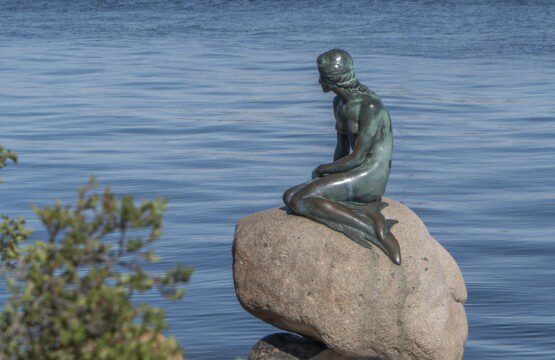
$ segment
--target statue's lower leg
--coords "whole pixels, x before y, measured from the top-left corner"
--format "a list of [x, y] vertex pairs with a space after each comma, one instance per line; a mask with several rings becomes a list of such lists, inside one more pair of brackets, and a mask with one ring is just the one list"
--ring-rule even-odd
[[357, 213], [351, 210], [339, 203], [319, 197], [304, 197], [294, 196], [290, 203], [290, 206], [294, 212], [326, 225], [349, 236], [349, 231], [344, 231], [344, 228], [347, 227], [355, 231], [359, 232], [362, 237], [373, 242], [384, 251], [387, 250], [379, 240], [374, 231], [372, 221], [367, 217]]

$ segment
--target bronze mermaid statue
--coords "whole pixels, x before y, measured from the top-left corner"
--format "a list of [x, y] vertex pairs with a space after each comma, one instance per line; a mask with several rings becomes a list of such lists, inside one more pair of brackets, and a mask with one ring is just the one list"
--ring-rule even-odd
[[324, 224], [331, 228], [344, 234], [364, 247], [370, 248], [372, 243], [380, 248], [395, 264], [400, 265], [401, 261], [400, 246], [390, 230], [396, 221], [386, 220], [380, 211], [387, 205], [381, 201], [390, 174], [393, 143], [391, 120], [388, 112], [377, 95], [362, 84], [355, 77], [352, 58], [345, 50], [333, 49], [320, 55], [316, 60], [320, 76], [319, 82], [324, 93], [331, 92], [336, 94], [333, 103], [337, 134], [337, 143], [332, 163], [318, 165], [312, 173], [312, 180], [290, 188], [283, 195], [283, 201], [294, 213]]

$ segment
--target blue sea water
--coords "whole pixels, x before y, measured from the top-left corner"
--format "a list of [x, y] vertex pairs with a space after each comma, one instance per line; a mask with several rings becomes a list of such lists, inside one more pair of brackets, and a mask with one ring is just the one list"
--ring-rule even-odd
[[170, 200], [163, 237], [155, 247], [164, 261], [158, 265], [160, 270], [182, 261], [196, 268], [183, 302], [168, 302], [153, 294], [140, 298], [166, 308], [170, 334], [175, 335], [191, 359], [244, 359], [255, 341], [276, 330], [246, 313], [235, 299], [231, 270], [231, 244], [236, 220], [253, 212], [280, 205], [282, 190], [307, 179], [314, 166], [331, 160], [335, 141], [330, 94], [321, 94], [314, 58], [331, 47], [342, 47], [353, 54], [358, 78], [381, 96], [393, 119], [395, 143], [393, 169], [386, 195], [407, 204], [424, 220], [433, 236], [450, 251], [461, 267], [468, 289], [469, 336], [464, 359], [555, 359], [555, 2], [549, 1], [280, 1], [0, 1], [0, 143], [18, 152], [20, 164], [2, 170], [0, 212], [26, 216], [35, 229], [40, 226], [29, 205], [48, 205], [56, 198], [71, 202], [77, 197], [75, 191], [93, 173], [104, 186], [142, 198], [164, 197]]

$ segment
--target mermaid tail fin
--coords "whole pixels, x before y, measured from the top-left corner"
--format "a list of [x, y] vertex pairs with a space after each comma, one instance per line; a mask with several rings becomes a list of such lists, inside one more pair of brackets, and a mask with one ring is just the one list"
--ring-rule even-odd
[[342, 204], [354, 212], [367, 218], [369, 223], [372, 224], [375, 234], [378, 240], [383, 241], [385, 240], [386, 235], [393, 224], [389, 226], [385, 218], [381, 212], [381, 208], [382, 209], [389, 205], [385, 202], [379, 201], [375, 201], [368, 203], [363, 203], [343, 202]]
[[366, 248], [371, 248], [372, 243], [381, 250], [396, 264], [400, 265], [400, 251], [398, 243], [396, 239], [390, 230], [399, 221], [391, 219], [386, 219], [380, 211], [389, 204], [379, 201], [375, 201], [368, 203], [364, 203], [342, 202], [341, 204], [367, 219], [368, 223], [372, 225], [373, 233], [360, 232], [347, 225], [341, 225], [334, 223], [325, 223], [330, 227], [342, 233], [360, 245]]
[[[400, 265], [401, 261], [400, 250], [398, 242], [394, 235], [390, 232], [387, 233], [384, 240], [381, 240], [371, 234], [362, 233], [350, 227], [351, 226], [342, 225], [334, 228], [347, 236], [352, 240], [364, 247], [370, 249], [372, 243], [376, 246], [388, 256], [393, 263]], [[389, 227], [398, 222], [395, 220], [387, 220]]]
[[379, 248], [388, 256], [391, 261], [397, 265], [401, 265], [401, 258], [400, 247], [398, 242], [394, 235], [389, 231], [386, 235], [385, 240], [381, 241], [375, 237], [367, 237], [366, 239], [371, 242]]
[[387, 206], [387, 204], [383, 202], [379, 201], [375, 201], [364, 205], [368, 216], [372, 220], [375, 233], [380, 241], [384, 240], [388, 231], [387, 223], [385, 218], [381, 212], [381, 210]]
[[393, 219], [386, 219], [385, 221], [386, 223], [387, 231], [390, 232], [391, 228], [396, 224], [400, 221], [398, 221]]
[[366, 248], [370, 249], [371, 245], [368, 239], [367, 239], [359, 232], [348, 226], [340, 226], [341, 230], [339, 231], [341, 232], [360, 245]]
[[388, 256], [392, 262], [393, 262], [397, 265], [401, 265], [401, 253], [399, 244], [397, 240], [394, 235], [390, 232], [388, 232], [386, 238], [384, 242], [384, 244], [388, 251], [384, 251]]

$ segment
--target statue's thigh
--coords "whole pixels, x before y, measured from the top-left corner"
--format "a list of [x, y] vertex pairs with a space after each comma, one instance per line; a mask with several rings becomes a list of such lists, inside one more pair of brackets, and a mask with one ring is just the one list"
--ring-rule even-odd
[[336, 202], [349, 201], [353, 201], [357, 179], [356, 178], [356, 174], [351, 171], [348, 172], [333, 174], [320, 178], [314, 180], [298, 191], [296, 195], [304, 197], [322, 197]]
[[372, 164], [374, 166], [362, 166], [347, 172], [332, 175], [323, 179], [329, 179], [329, 185], [323, 187], [322, 196], [337, 201], [363, 202], [365, 203], [381, 199], [383, 195], [385, 187], [376, 165]]
[[358, 175], [352, 177], [352, 201], [365, 203], [381, 199], [384, 193], [387, 180], [382, 175], [379, 168], [373, 167], [370, 169], [359, 169]]

